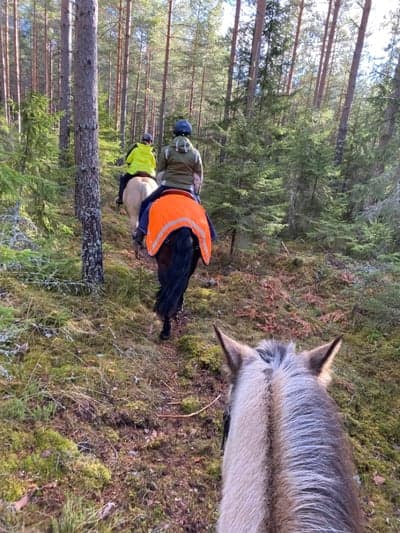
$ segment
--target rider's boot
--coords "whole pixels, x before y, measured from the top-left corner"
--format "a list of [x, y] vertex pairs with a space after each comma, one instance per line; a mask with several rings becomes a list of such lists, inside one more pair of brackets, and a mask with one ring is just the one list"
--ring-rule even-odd
[[145, 235], [143, 231], [139, 228], [136, 228], [138, 229], [134, 232], [133, 237], [134, 242], [140, 247], [143, 247], [143, 240]]

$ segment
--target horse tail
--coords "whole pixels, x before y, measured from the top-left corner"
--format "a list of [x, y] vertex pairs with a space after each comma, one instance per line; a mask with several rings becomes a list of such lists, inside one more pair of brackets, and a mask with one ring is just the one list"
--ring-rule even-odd
[[193, 262], [194, 258], [193, 237], [191, 229], [184, 227], [172, 233], [164, 244], [170, 247], [171, 260], [167, 268], [163, 269], [159, 269], [159, 274], [160, 288], [157, 294], [154, 310], [161, 318], [170, 318], [175, 316], [182, 306], [184, 293], [188, 285], [190, 276], [193, 272]]

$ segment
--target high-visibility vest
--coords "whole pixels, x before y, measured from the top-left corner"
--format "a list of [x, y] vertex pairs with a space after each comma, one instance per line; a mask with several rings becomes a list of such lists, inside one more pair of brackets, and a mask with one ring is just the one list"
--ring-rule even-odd
[[138, 172], [143, 172], [147, 173], [150, 177], [155, 177], [156, 161], [153, 146], [148, 144], [142, 143], [136, 143], [133, 147], [128, 154], [126, 158], [126, 162], [128, 166], [128, 173], [133, 176]]
[[148, 231], [146, 237], [146, 245], [149, 255], [153, 256], [157, 254], [162, 244], [169, 234], [178, 229], [184, 227], [190, 228], [198, 240], [202, 259], [205, 264], [208, 265], [211, 257], [211, 238], [209, 226], [206, 213], [203, 207], [194, 200], [189, 194], [182, 191], [173, 192], [168, 192], [155, 201], [150, 207]]

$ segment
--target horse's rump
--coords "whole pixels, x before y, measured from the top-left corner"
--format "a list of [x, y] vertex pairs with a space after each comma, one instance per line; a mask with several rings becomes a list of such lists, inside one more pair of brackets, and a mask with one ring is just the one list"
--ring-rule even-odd
[[205, 264], [209, 264], [211, 253], [211, 238], [209, 226], [205, 210], [202, 206], [192, 199], [190, 195], [176, 191], [167, 191], [167, 193], [155, 201], [150, 207], [148, 233], [146, 239], [146, 244], [149, 255], [153, 256], [157, 254], [163, 243], [171, 233], [181, 228], [188, 228], [198, 240], [202, 259]]
[[142, 176], [133, 176], [127, 184], [123, 194], [123, 202], [129, 217], [132, 233], [137, 229], [140, 207], [144, 199], [152, 193], [157, 187], [155, 180], [150, 177]]
[[161, 318], [173, 318], [180, 310], [183, 303], [183, 296], [186, 290], [191, 276], [196, 268], [199, 256], [199, 251], [196, 238], [189, 228], [184, 227], [172, 232], [164, 242], [156, 255], [158, 267], [158, 276], [160, 284], [160, 288], [157, 294], [154, 310]]

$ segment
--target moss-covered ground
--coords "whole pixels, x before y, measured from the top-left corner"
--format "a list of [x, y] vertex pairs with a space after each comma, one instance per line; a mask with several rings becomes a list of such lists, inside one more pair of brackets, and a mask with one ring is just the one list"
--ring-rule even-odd
[[[47, 283], [45, 274], [39, 279], [18, 270], [5, 269], [1, 274], [0, 309], [0, 531], [103, 532], [205, 532], [214, 530], [220, 489], [221, 433], [225, 372], [213, 330], [213, 322], [243, 342], [255, 343], [266, 336], [295, 341], [302, 347], [311, 347], [341, 334], [345, 344], [336, 362], [332, 394], [338, 403], [353, 446], [363, 508], [368, 532], [400, 532], [400, 354], [399, 301], [388, 296], [400, 293], [397, 269], [376, 265], [356, 264], [333, 254], [317, 254], [305, 245], [267, 245], [229, 257], [224, 242], [217, 243], [210, 268], [198, 267], [186, 296], [184, 313], [174, 327], [172, 340], [162, 343], [158, 340], [160, 324], [151, 311], [156, 287], [155, 267], [150, 259], [136, 259], [131, 251], [127, 220], [104, 205], [105, 292], [98, 296], [80, 294], [71, 284]], [[63, 252], [73, 263], [79, 259], [79, 236]], [[221, 394], [221, 398], [202, 410]]]

